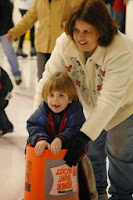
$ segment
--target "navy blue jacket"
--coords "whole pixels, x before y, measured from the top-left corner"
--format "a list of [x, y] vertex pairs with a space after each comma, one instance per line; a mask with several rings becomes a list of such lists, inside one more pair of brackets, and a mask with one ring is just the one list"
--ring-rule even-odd
[[36, 143], [41, 140], [45, 140], [51, 143], [55, 137], [58, 137], [62, 140], [63, 144], [63, 148], [67, 148], [67, 144], [78, 132], [82, 125], [85, 121], [85, 117], [84, 116], [82, 107], [80, 103], [78, 102], [74, 102], [68, 105], [66, 109], [60, 113], [53, 113], [46, 103], [42, 102], [39, 107], [30, 117], [27, 121], [27, 128], [29, 135], [27, 142], [27, 143], [33, 145], [31, 146], [35, 146]]

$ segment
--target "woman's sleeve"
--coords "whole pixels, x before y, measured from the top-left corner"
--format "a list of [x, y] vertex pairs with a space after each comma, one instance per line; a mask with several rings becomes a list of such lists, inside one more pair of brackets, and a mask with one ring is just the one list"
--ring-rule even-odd
[[9, 31], [12, 35], [13, 38], [16, 38], [24, 34], [27, 30], [31, 29], [37, 20], [37, 0], [35, 0], [32, 5], [26, 13], [22, 18], [17, 25], [10, 29]]
[[84, 133], [93, 140], [94, 140], [99, 136], [103, 129], [105, 129], [107, 125], [116, 113], [119, 110], [124, 99], [133, 73], [133, 57], [132, 52], [127, 51], [113, 57], [107, 64], [105, 73], [105, 77], [103, 81], [102, 88], [98, 97], [97, 104], [93, 109], [92, 113], [83, 125], [81, 129], [82, 132]]

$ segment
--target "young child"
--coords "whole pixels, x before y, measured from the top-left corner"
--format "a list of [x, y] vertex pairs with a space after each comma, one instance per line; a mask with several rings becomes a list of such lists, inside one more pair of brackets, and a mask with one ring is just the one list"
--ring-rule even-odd
[[[96, 185], [94, 175], [91, 164], [88, 158], [85, 154], [85, 151], [88, 140], [86, 136], [80, 131], [80, 129], [85, 120], [82, 107], [79, 101], [74, 84], [71, 78], [66, 74], [58, 72], [52, 76], [48, 79], [44, 86], [42, 91], [42, 95], [44, 100], [39, 107], [30, 117], [27, 121], [27, 128], [29, 135], [27, 143], [34, 147], [35, 153], [38, 156], [42, 155], [43, 151], [47, 149], [51, 150], [54, 154], [58, 154], [62, 148], [68, 149], [68, 153], [66, 155], [64, 159], [69, 166], [75, 165], [78, 161], [78, 172], [79, 192], [79, 196], [80, 200], [97, 200], [97, 196]], [[79, 143], [78, 148], [76, 147]], [[71, 155], [73, 151], [73, 156]]]
[[35, 152], [37, 156], [40, 156], [46, 148], [51, 150], [54, 154], [58, 154], [61, 148], [67, 148], [70, 141], [78, 132], [85, 120], [81, 104], [79, 103], [78, 98], [74, 84], [70, 77], [66, 74], [62, 73], [56, 73], [46, 82], [43, 88], [42, 97], [43, 95], [44, 100], [36, 111], [32, 115], [27, 122], [27, 129], [29, 133], [28, 143], [35, 147]]

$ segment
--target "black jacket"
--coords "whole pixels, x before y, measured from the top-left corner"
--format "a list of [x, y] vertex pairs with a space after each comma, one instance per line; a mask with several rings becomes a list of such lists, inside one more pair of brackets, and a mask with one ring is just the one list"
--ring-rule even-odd
[[6, 95], [7, 97], [8, 92], [11, 92], [13, 88], [13, 85], [7, 73], [4, 69], [0, 67], [0, 109], [3, 107], [2, 104], [5, 100]]
[[0, 36], [1, 36], [7, 33], [9, 29], [13, 27], [12, 14], [13, 8], [12, 3], [8, 0], [0, 0]]
[[113, 5], [114, 1], [115, 0], [102, 0], [107, 4], [109, 4]]

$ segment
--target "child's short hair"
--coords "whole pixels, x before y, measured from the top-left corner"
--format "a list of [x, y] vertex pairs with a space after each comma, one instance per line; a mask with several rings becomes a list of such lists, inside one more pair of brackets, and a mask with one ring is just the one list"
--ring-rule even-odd
[[44, 85], [42, 92], [42, 96], [45, 102], [47, 102], [47, 98], [53, 90], [54, 91], [59, 91], [64, 93], [68, 95], [70, 101], [78, 101], [78, 98], [75, 86], [71, 78], [66, 74], [61, 72], [58, 72], [56, 73], [49, 78]]

